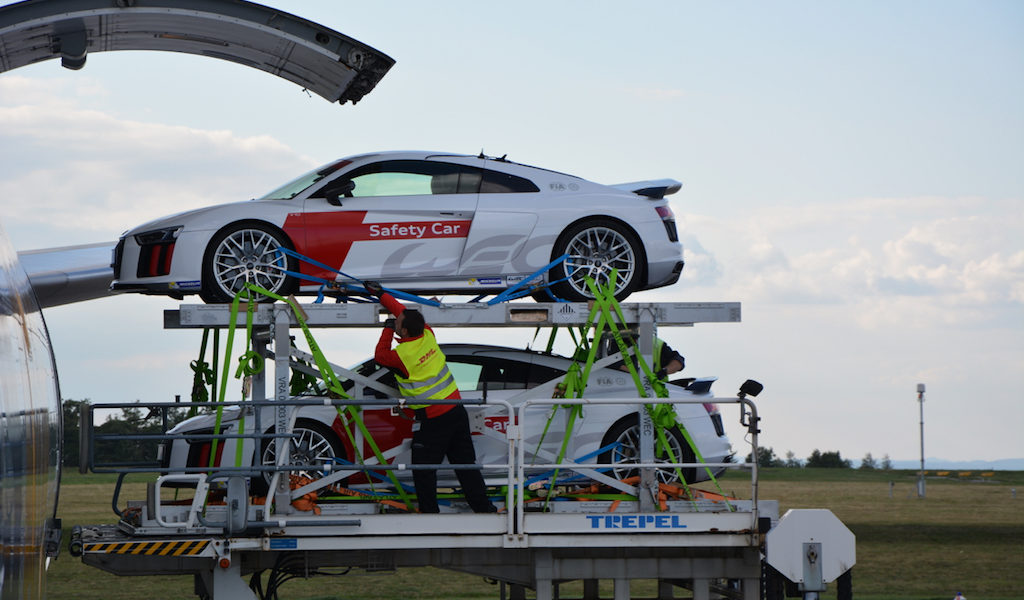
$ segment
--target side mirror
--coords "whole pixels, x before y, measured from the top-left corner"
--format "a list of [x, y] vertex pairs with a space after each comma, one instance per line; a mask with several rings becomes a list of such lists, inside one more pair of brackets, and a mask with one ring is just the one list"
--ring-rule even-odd
[[342, 206], [341, 196], [350, 197], [355, 187], [355, 183], [349, 179], [337, 182], [333, 182], [324, 189], [323, 194], [329, 204], [337, 206]]
[[744, 396], [748, 395], [754, 397], [760, 394], [763, 389], [763, 385], [756, 381], [747, 379], [740, 387], [740, 396]]

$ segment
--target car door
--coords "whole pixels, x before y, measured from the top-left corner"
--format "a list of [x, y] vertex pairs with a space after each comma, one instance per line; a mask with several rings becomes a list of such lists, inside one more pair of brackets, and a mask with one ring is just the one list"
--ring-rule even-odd
[[[508, 461], [508, 446], [506, 434], [509, 421], [509, 412], [501, 405], [467, 405], [470, 427], [478, 464], [500, 464]], [[468, 400], [480, 399], [485, 397], [491, 401], [503, 399], [509, 395], [504, 389], [503, 382], [496, 378], [491, 359], [472, 355], [446, 353], [446, 363], [456, 382], [462, 398]], [[502, 474], [490, 468], [485, 474], [494, 475]]]
[[[462, 398], [469, 399], [487, 397], [488, 404], [467, 407], [478, 463], [485, 464], [503, 463], [507, 460], [508, 446], [507, 435], [508, 427], [515, 414], [510, 414], [503, 404], [493, 403], [499, 400], [512, 402], [513, 412], [526, 397], [524, 392], [540, 384], [564, 376], [564, 371], [535, 364], [531, 354], [512, 350], [480, 350], [464, 353], [446, 351], [447, 363], [458, 384]], [[564, 438], [564, 428], [558, 419], [545, 437], [541, 435], [547, 411], [543, 409], [531, 410], [533, 426], [526, 454], [532, 456], [543, 439], [543, 449], [556, 454]]]
[[533, 182], [521, 177], [488, 169], [481, 169], [481, 182], [477, 210], [465, 249], [459, 273], [468, 276], [492, 276], [528, 273], [548, 262], [549, 256], [527, 258], [530, 248], [529, 242], [545, 202], [552, 199], [542, 193]]
[[[360, 279], [376, 279], [387, 281], [455, 277], [476, 208], [477, 196], [474, 188], [460, 185], [462, 167], [458, 164], [424, 160], [384, 160], [361, 166], [337, 176], [326, 182], [305, 201], [301, 235], [296, 236], [299, 253]], [[324, 270], [306, 269], [322, 278], [327, 274]]]

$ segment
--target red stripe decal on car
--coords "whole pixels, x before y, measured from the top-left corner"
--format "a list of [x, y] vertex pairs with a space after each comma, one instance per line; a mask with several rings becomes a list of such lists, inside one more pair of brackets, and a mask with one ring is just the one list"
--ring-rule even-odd
[[[367, 211], [339, 211], [335, 212], [292, 213], [287, 216], [283, 229], [296, 244], [296, 251], [320, 262], [342, 269], [353, 242], [360, 241], [431, 239], [444, 238], [467, 238], [472, 220], [405, 221], [364, 223]], [[334, 274], [303, 264], [301, 272], [328, 279], [334, 279]]]

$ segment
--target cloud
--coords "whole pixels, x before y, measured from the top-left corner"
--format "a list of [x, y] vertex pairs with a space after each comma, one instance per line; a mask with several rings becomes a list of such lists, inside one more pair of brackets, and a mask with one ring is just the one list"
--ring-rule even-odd
[[44, 228], [67, 232], [69, 239], [63, 242], [45, 241], [37, 246], [111, 239], [123, 230], [153, 218], [205, 205], [252, 198], [316, 164], [268, 135], [240, 136], [226, 130], [215, 131], [119, 119], [110, 113], [70, 105], [63, 99], [81, 92], [102, 96], [102, 88], [86, 80], [77, 85], [61, 81], [29, 80], [15, 76], [0, 79], [0, 198], [0, 214], [20, 250], [27, 247], [19, 241], [19, 234]]
[[686, 285], [712, 285], [721, 280], [723, 273], [721, 266], [713, 254], [704, 249], [695, 235], [681, 235], [680, 239], [685, 250], [685, 265], [681, 277]]
[[687, 263], [693, 252], [700, 263], [727, 265], [719, 277], [684, 277], [684, 283], [718, 288], [726, 297], [761, 303], [838, 305], [857, 308], [857, 323], [869, 329], [897, 324], [923, 327], [934, 323], [991, 322], [1005, 318], [1004, 310], [1020, 310], [1024, 300], [1024, 245], [1018, 235], [1024, 228], [1024, 218], [1014, 201], [929, 197], [864, 199], [810, 206], [772, 208], [729, 220], [687, 215]]

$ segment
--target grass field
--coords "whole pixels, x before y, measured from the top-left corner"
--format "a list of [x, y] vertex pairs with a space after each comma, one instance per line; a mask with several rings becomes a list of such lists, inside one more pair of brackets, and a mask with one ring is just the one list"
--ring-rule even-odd
[[[871, 600], [949, 600], [959, 590], [970, 600], [1018, 600], [1024, 597], [1024, 472], [951, 473], [939, 478], [933, 471], [927, 481], [926, 499], [916, 497], [917, 473], [909, 471], [865, 471], [845, 469], [762, 469], [759, 497], [779, 500], [781, 512], [793, 508], [829, 508], [857, 535], [857, 562], [853, 576], [855, 598]], [[355, 571], [343, 577], [294, 580], [281, 588], [280, 598], [294, 599], [498, 599], [499, 588], [478, 577], [429, 568], [401, 570], [395, 573], [366, 575]], [[52, 564], [48, 575], [48, 597], [52, 599], [195, 599], [191, 576], [118, 577], [87, 566], [66, 553], [66, 546], [59, 559]], [[65, 527], [65, 545], [73, 524], [109, 523], [117, 520], [110, 507], [114, 478], [109, 476], [68, 474], [63, 481], [59, 512]], [[750, 497], [748, 479], [733, 473], [722, 480], [723, 488], [741, 498]], [[142, 499], [144, 483], [132, 483], [122, 491], [122, 498]], [[653, 596], [653, 586], [633, 585], [634, 595]], [[565, 586], [563, 595], [578, 594], [578, 587]], [[822, 598], [835, 598], [833, 588]]]

